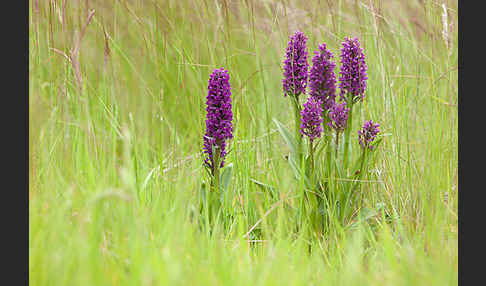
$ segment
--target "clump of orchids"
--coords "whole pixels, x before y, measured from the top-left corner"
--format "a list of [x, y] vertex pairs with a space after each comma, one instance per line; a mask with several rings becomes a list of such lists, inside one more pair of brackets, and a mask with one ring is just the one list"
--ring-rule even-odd
[[[302, 213], [311, 219], [318, 220], [324, 216], [326, 208], [334, 207], [341, 218], [349, 217], [352, 206], [351, 198], [363, 175], [367, 175], [365, 168], [370, 163], [369, 154], [375, 151], [382, 138], [376, 139], [379, 132], [379, 125], [371, 120], [365, 122], [357, 134], [356, 144], [361, 147], [360, 156], [353, 160], [352, 148], [353, 110], [364, 100], [367, 80], [367, 67], [363, 51], [357, 38], [347, 38], [342, 42], [339, 77], [337, 82], [335, 72], [334, 54], [328, 49], [325, 43], [320, 44], [314, 54], [310, 71], [307, 61], [306, 35], [298, 30], [290, 37], [283, 64], [283, 88], [284, 96], [289, 96], [295, 119], [295, 132], [289, 132], [282, 123], [274, 120], [281, 134], [291, 149], [291, 153], [288, 159], [297, 178], [305, 182], [305, 187], [313, 196], [305, 192], [303, 204], [308, 211]], [[300, 97], [305, 96], [307, 85], [310, 90], [304, 104], [300, 105]], [[316, 225], [322, 225], [322, 220], [311, 222]], [[336, 84], [339, 88], [339, 98], [337, 97]], [[315, 212], [319, 213], [314, 216], [308, 212]], [[307, 140], [308, 144], [302, 144], [302, 140]]]

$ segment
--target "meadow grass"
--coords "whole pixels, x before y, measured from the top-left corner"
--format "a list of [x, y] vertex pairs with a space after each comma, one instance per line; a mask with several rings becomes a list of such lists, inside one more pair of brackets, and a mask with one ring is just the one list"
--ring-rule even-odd
[[[457, 180], [457, 1], [447, 1], [450, 45], [443, 38], [443, 2], [433, 1], [228, 1], [43, 1], [31, 0], [29, 14], [29, 278], [31, 285], [452, 285], [458, 283]], [[286, 159], [288, 148], [278, 133], [274, 118], [292, 128], [293, 120], [292, 108], [282, 91], [282, 62], [288, 38], [298, 28], [308, 36], [309, 56], [324, 41], [337, 57], [344, 36], [358, 36], [365, 53], [369, 78], [365, 101], [354, 110], [353, 134], [365, 120], [379, 121], [383, 141], [374, 158], [374, 166], [361, 184], [359, 200], [349, 215], [340, 219], [329, 212], [327, 228], [319, 239], [305, 235], [308, 228], [305, 221], [295, 230], [303, 184], [295, 179]], [[202, 166], [201, 151], [204, 128], [207, 81], [212, 69], [225, 67], [230, 73], [235, 129], [226, 163], [233, 165], [233, 174], [228, 188], [227, 225], [217, 224], [209, 231], [198, 223], [201, 184], [208, 177]], [[337, 177], [329, 181], [338, 187], [345, 179]], [[359, 152], [356, 141], [349, 151], [357, 156]]]

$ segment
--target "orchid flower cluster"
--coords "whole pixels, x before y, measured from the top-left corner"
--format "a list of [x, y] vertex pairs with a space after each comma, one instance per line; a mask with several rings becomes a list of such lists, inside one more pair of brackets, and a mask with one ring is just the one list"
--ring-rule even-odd
[[[284, 96], [290, 98], [295, 120], [295, 133], [294, 137], [276, 120], [280, 132], [293, 151], [293, 165], [294, 171], [304, 165], [306, 179], [314, 186], [315, 179], [328, 178], [334, 174], [333, 167], [341, 163], [341, 170], [348, 170], [348, 176], [362, 175], [366, 154], [375, 150], [380, 140], [376, 140], [380, 125], [371, 120], [366, 121], [358, 133], [357, 141], [362, 151], [360, 167], [354, 174], [348, 162], [353, 117], [353, 106], [364, 100], [367, 83], [367, 67], [363, 50], [358, 39], [346, 37], [342, 43], [338, 81], [336, 79], [334, 55], [323, 42], [319, 45], [312, 58], [312, 65], [309, 69], [308, 61], [307, 38], [304, 33], [297, 31], [290, 37], [283, 62], [283, 77], [282, 84]], [[214, 70], [209, 79], [206, 101], [206, 130], [203, 140], [204, 165], [210, 175], [212, 193], [221, 193], [220, 180], [226, 176], [220, 174], [220, 169], [225, 166], [224, 162], [227, 154], [227, 141], [233, 138], [231, 91], [228, 71], [222, 68]], [[316, 162], [324, 162], [325, 168], [318, 169], [314, 159], [321, 159]], [[307, 137], [308, 151], [304, 153], [302, 143]], [[305, 103], [301, 105], [301, 97], [306, 97], [308, 86], [309, 90]], [[339, 142], [344, 133], [344, 141], [341, 149]], [[319, 155], [325, 146], [325, 156]], [[337, 94], [337, 86], [339, 90], [339, 98]]]
[[[296, 144], [296, 163], [304, 162], [305, 176], [316, 194], [316, 185], [325, 186], [320, 190], [329, 191], [329, 178], [339, 175], [337, 169], [344, 170], [351, 181], [359, 181], [364, 172], [365, 162], [369, 162], [366, 155], [375, 150], [380, 140], [375, 139], [380, 131], [379, 125], [371, 120], [365, 122], [357, 135], [356, 145], [361, 147], [361, 155], [353, 165], [348, 163], [352, 158], [350, 152], [352, 130], [353, 112], [354, 107], [364, 100], [367, 83], [367, 67], [363, 50], [358, 39], [346, 37], [340, 50], [339, 77], [336, 81], [336, 65], [333, 52], [329, 50], [325, 42], [319, 45], [312, 58], [312, 66], [308, 69], [307, 58], [307, 38], [302, 32], [298, 31], [290, 37], [283, 64], [283, 78], [282, 82], [284, 96], [290, 95], [295, 114], [300, 113], [300, 118], [294, 122], [296, 130], [294, 141], [302, 140], [307, 136], [308, 152], [304, 152], [301, 145]], [[307, 85], [309, 92], [302, 109], [300, 105], [299, 97], [305, 97]], [[325, 155], [321, 156], [316, 150], [326, 150]], [[318, 168], [317, 162], [323, 162], [323, 168]], [[349, 184], [350, 190], [354, 188], [357, 184]], [[340, 145], [340, 138], [344, 136], [344, 142]], [[288, 132], [283, 135], [289, 137]], [[338, 171], [341, 176], [344, 172]], [[357, 170], [352, 167], [359, 166]]]
[[224, 159], [227, 154], [226, 145], [228, 140], [233, 138], [233, 131], [232, 120], [233, 118], [231, 96], [231, 87], [229, 81], [229, 76], [228, 71], [223, 68], [219, 68], [214, 70], [209, 79], [208, 86], [208, 93], [206, 99], [206, 132], [203, 138], [203, 143], [204, 165], [209, 171], [212, 177], [211, 186], [219, 191], [220, 179], [220, 170], [224, 165]]
[[[325, 43], [320, 44], [314, 54], [310, 70], [308, 72], [306, 38], [303, 32], [297, 31], [290, 38], [283, 63], [283, 87], [284, 95], [290, 95], [296, 98], [305, 93], [308, 84], [311, 90], [302, 111], [299, 105], [294, 105], [300, 112], [299, 133], [296, 137], [307, 136], [311, 146], [321, 136], [322, 130], [330, 138], [329, 133], [334, 131], [336, 140], [335, 147], [338, 151], [340, 134], [345, 133], [344, 156], [343, 160], [347, 160], [349, 147], [353, 105], [364, 100], [367, 78], [367, 67], [364, 54], [358, 39], [346, 37], [342, 44], [340, 59], [339, 86], [339, 103], [336, 92], [336, 82], [334, 55], [327, 47]], [[364, 124], [359, 132], [359, 143], [363, 149], [373, 150], [373, 142], [379, 130], [379, 125], [370, 120]]]

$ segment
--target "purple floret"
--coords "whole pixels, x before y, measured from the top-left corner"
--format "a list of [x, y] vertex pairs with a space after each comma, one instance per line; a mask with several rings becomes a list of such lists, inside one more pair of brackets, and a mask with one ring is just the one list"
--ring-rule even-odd
[[310, 95], [317, 98], [323, 102], [325, 110], [329, 110], [334, 104], [336, 95], [336, 77], [334, 71], [336, 64], [331, 60], [333, 57], [333, 53], [326, 48], [326, 44], [324, 43], [319, 46], [312, 60], [312, 66], [310, 70], [309, 87], [310, 85]]
[[297, 96], [305, 92], [308, 78], [308, 67], [307, 56], [308, 54], [306, 46], [307, 37], [302, 32], [298, 31], [290, 37], [290, 40], [286, 49], [286, 57], [283, 63], [284, 65], [284, 79], [282, 80], [283, 86], [284, 96], [289, 95], [293, 95]]
[[321, 137], [322, 128], [321, 124], [323, 120], [322, 115], [322, 102], [314, 97], [309, 97], [306, 103], [304, 103], [304, 107], [301, 113], [301, 119], [300, 134], [308, 136], [311, 142], [315, 139]]
[[371, 151], [374, 147], [370, 145], [374, 140], [379, 132], [380, 131], [378, 127], [381, 126], [377, 123], [373, 123], [372, 120], [370, 120], [365, 122], [361, 130], [358, 131], [359, 143], [362, 147], [363, 148], [369, 148]]
[[208, 155], [205, 159], [205, 163], [213, 170], [214, 169], [213, 156], [213, 149], [222, 151], [220, 154], [221, 168], [224, 164], [224, 158], [226, 154], [226, 140], [233, 138], [233, 134], [232, 121], [233, 117], [231, 99], [231, 87], [229, 81], [229, 76], [228, 72], [222, 68], [214, 70], [209, 79], [207, 100], [206, 102], [207, 106], [206, 127], [206, 132], [203, 139], [204, 143], [203, 152]]
[[330, 127], [337, 131], [338, 132], [344, 131], [346, 127], [349, 112], [349, 108], [346, 108], [346, 102], [342, 102], [341, 104], [336, 104], [331, 107], [329, 114], [330, 122], [328, 122], [329, 127]]
[[350, 94], [353, 99], [359, 96], [361, 101], [363, 100], [366, 87], [367, 73], [367, 66], [365, 62], [365, 56], [357, 38], [352, 39], [346, 38], [341, 49], [341, 67], [339, 81], [340, 93], [341, 99], [348, 100], [345, 96], [346, 94]]

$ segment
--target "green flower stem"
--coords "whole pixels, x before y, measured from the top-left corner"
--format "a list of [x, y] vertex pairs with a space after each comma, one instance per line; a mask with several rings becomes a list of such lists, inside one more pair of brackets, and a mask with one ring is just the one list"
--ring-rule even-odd
[[220, 187], [219, 189], [220, 181], [220, 147], [219, 149], [220, 144], [217, 144], [218, 148], [215, 148], [215, 150], [213, 159], [213, 179], [212, 177], [213, 183], [214, 191], [219, 194]]
[[328, 116], [328, 111], [325, 110], [325, 107], [323, 103], [322, 106], [322, 111], [323, 109], [322, 115], [323, 121], [322, 123], [323, 131], [326, 135], [328, 132], [332, 132], [332, 128], [330, 126], [329, 128], [328, 122], [330, 122], [329, 115]]
[[313, 179], [314, 165], [314, 151], [313, 144], [312, 140], [309, 140], [309, 145], [310, 163], [310, 171], [311, 183], [313, 183]]
[[[327, 148], [326, 153], [326, 169], [327, 167], [326, 173], [328, 178], [330, 178], [332, 173], [331, 170], [331, 165], [332, 167], [331, 160], [331, 134], [329, 134], [329, 139], [327, 142], [328, 146], [325, 148]], [[326, 183], [327, 185], [327, 182]]]
[[357, 175], [356, 182], [352, 189], [353, 190], [355, 189], [358, 184], [360, 184], [360, 181], [364, 172], [364, 163], [366, 159], [366, 153], [367, 148], [363, 148], [363, 152], [361, 158], [360, 168], [357, 170], [359, 171]]
[[336, 154], [338, 154], [339, 144], [339, 131], [337, 131], [336, 134], [336, 144], [335, 148], [336, 150]]
[[291, 98], [293, 105], [294, 110], [295, 130], [295, 135], [297, 146], [297, 153], [299, 154], [299, 158], [302, 153], [301, 151], [302, 139], [300, 132], [301, 118], [301, 108], [297, 96], [293, 95]]
[[207, 220], [208, 218], [211, 225], [217, 213], [220, 206], [218, 202], [219, 195], [220, 191], [220, 163], [221, 158], [220, 157], [221, 151], [220, 147], [222, 143], [217, 141], [216, 144], [217, 148], [213, 148], [213, 165], [211, 181], [211, 191], [207, 192], [206, 196], [207, 210]]
[[360, 167], [360, 174], [364, 173], [363, 172], [364, 163], [366, 158], [366, 149], [368, 148], [363, 148], [363, 152], [362, 159]]
[[347, 166], [348, 160], [348, 153], [349, 147], [351, 143], [351, 139], [350, 137], [352, 129], [352, 122], [353, 116], [352, 118], [353, 104], [352, 97], [353, 96], [349, 95], [347, 101], [350, 105], [349, 106], [349, 111], [347, 123], [347, 127], [345, 130], [344, 143], [343, 164], [344, 168], [348, 167]]
[[[332, 129], [328, 126], [329, 118], [325, 110], [322, 115], [323, 115], [323, 124], [322, 122], [323, 130], [323, 135], [325, 139], [325, 144], [327, 144], [326, 151], [325, 162], [326, 160], [326, 167], [325, 174], [328, 179], [331, 175], [331, 149], [332, 133]], [[325, 186], [327, 190], [328, 187], [328, 183], [326, 179]], [[322, 106], [324, 111], [324, 103]]]

